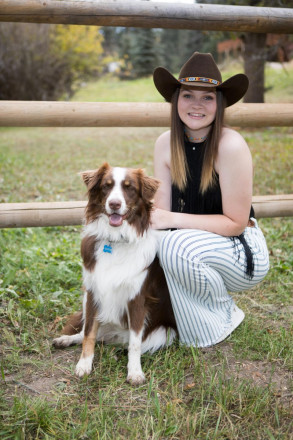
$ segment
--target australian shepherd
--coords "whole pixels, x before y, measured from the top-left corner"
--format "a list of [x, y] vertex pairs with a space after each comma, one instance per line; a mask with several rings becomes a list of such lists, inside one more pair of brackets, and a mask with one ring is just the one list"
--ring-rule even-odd
[[63, 335], [52, 342], [57, 347], [66, 347], [73, 344], [82, 344], [82, 354], [76, 366], [76, 375], [80, 377], [91, 372], [94, 355], [95, 340], [102, 342], [128, 344], [128, 368], [127, 381], [134, 385], [142, 384], [146, 380], [141, 367], [141, 354], [148, 351], [153, 352], [162, 347], [171, 344], [177, 333], [176, 325], [165, 277], [157, 256], [159, 242], [163, 232], [154, 230], [149, 226], [154, 196], [159, 184], [157, 180], [148, 176], [140, 169], [112, 168], [106, 163], [97, 170], [81, 173], [88, 190], [88, 202], [85, 212], [85, 224], [82, 235], [81, 252], [83, 263], [83, 286], [84, 290], [83, 311], [72, 316], [63, 331]]

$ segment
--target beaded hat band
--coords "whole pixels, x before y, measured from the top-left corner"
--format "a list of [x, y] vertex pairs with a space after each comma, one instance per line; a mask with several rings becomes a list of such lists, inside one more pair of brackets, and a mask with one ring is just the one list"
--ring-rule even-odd
[[184, 78], [179, 78], [179, 80], [177, 81], [184, 82], [202, 82], [216, 85], [217, 86], [221, 84], [221, 82], [217, 80], [209, 78], [203, 77], [186, 77]]

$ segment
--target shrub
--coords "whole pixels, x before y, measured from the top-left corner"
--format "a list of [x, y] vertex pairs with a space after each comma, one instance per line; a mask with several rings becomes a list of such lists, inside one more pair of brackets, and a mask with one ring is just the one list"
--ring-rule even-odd
[[101, 56], [102, 52], [102, 36], [97, 27], [37, 24], [3, 23], [0, 26], [0, 99], [12, 100], [56, 100], [62, 96], [71, 97], [78, 82], [89, 76], [100, 72], [102, 68]]

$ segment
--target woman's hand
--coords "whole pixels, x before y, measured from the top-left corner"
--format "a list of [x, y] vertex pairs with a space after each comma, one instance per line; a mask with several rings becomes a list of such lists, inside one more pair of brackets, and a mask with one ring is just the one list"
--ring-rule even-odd
[[171, 222], [172, 212], [158, 208], [154, 207], [151, 214], [151, 225], [153, 229], [167, 229], [171, 227]]

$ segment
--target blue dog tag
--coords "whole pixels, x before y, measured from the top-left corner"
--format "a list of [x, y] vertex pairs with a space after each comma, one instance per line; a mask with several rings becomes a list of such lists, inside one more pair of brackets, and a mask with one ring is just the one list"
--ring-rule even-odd
[[103, 252], [108, 253], [112, 254], [110, 253], [112, 253], [112, 249], [111, 245], [104, 245]]

